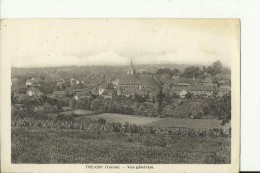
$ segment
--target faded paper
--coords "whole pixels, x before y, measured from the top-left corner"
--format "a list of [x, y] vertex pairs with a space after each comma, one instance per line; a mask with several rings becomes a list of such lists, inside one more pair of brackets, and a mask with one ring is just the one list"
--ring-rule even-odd
[[[239, 168], [240, 152], [240, 139], [239, 135], [240, 123], [240, 21], [237, 19], [14, 19], [14, 20], [1, 20], [1, 138], [1, 172], [72, 172], [76, 170], [79, 172], [238, 172]], [[232, 113], [231, 124], [232, 129], [231, 142], [231, 164], [154, 164], [152, 169], [128, 169], [127, 166], [138, 166], [138, 164], [111, 164], [116, 166], [120, 165], [120, 169], [91, 169], [86, 167], [93, 165], [104, 166], [109, 164], [35, 164], [11, 163], [11, 93], [10, 89], [11, 83], [11, 67], [49, 67], [75, 65], [128, 65], [130, 57], [137, 64], [145, 64], [147, 61], [150, 64], [169, 64], [173, 63], [182, 64], [188, 63], [198, 65], [209, 65], [217, 55], [222, 55], [217, 58], [231, 68]]]

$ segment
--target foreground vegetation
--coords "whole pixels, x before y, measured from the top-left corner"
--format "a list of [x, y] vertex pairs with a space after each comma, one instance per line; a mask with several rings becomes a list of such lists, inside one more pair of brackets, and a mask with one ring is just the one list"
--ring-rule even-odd
[[83, 130], [50, 128], [46, 128], [33, 126], [12, 126], [12, 163], [130, 163], [140, 164], [145, 163], [177, 163], [220, 164], [230, 163], [230, 137], [212, 137], [198, 136], [194, 137], [190, 136], [185, 136], [161, 134], [152, 134], [130, 133], [96, 130]]
[[73, 112], [64, 114], [46, 114], [43, 110], [41, 114], [27, 109], [12, 109], [11, 124], [12, 122], [12, 149], [11, 154], [12, 163], [108, 163], [136, 163], [140, 164], [145, 163], [157, 164], [162, 163], [176, 163], [223, 164], [230, 163], [230, 148], [231, 138], [230, 140], [231, 130], [221, 128], [207, 129], [183, 128], [168, 128], [155, 125], [151, 126], [145, 126], [126, 123], [112, 122], [102, 118], [91, 118], [99, 115], [90, 115], [87, 117], [76, 116]]
[[53, 119], [55, 120], [38, 120], [30, 118], [26, 118], [22, 119], [12, 119], [12, 126], [29, 127], [41, 127], [45, 128], [66, 129], [71, 129], [82, 130], [92, 132], [102, 131], [107, 132], [116, 132], [127, 133], [150, 134], [155, 134], [168, 135], [186, 137], [196, 137], [200, 136], [213, 137], [231, 137], [231, 129], [227, 130], [221, 129], [222, 128], [204, 129], [182, 128], [165, 128], [149, 126], [141, 126], [134, 124], [124, 123], [124, 124], [112, 122], [106, 122], [106, 120], [101, 118], [97, 120], [90, 119], [87, 121], [85, 120], [84, 122], [72, 120], [71, 121], [61, 120]]

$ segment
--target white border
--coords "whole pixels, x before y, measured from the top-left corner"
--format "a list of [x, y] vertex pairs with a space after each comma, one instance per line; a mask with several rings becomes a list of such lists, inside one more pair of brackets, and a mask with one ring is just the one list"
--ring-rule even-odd
[[139, 1], [135, 0], [129, 1], [124, 0], [116, 1], [99, 0], [93, 1], [87, 1], [79, 0], [75, 1], [55, 0], [51, 1], [47, 0], [43, 2], [38, 0], [3, 0], [1, 3], [1, 18], [85, 18], [134, 18], [221, 18], [241, 18], [241, 44], [241, 74], [242, 83], [241, 87], [242, 91], [241, 96], [241, 136], [242, 140], [241, 163], [241, 170], [255, 171], [260, 169], [260, 139], [259, 134], [260, 130], [259, 91], [260, 85], [259, 76], [259, 63], [260, 55], [259, 51], [260, 25], [260, 1], [254, 0], [204, 1], [200, 0], [188, 1], [176, 1], [171, 0], [167, 1]]

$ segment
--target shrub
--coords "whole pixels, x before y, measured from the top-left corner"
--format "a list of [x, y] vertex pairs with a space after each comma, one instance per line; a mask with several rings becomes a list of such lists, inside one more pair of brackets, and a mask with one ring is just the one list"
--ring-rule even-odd
[[[96, 121], [90, 121], [86, 123], [78, 122], [73, 121], [75, 116], [70, 115], [58, 114], [55, 121], [51, 120], [43, 120], [32, 118], [24, 118], [12, 117], [12, 126], [31, 126], [38, 127], [36, 126], [47, 128], [70, 129], [77, 129], [100, 133], [104, 131], [115, 132], [121, 132], [117, 134], [135, 133], [142, 134], [149, 134], [168, 135], [172, 136], [193, 137], [203, 136], [210, 137], [230, 137], [229, 131], [225, 131], [219, 128], [211, 129], [201, 129], [179, 128], [175, 128], [173, 129], [167, 128], [149, 127], [133, 125], [128, 123], [123, 124], [119, 123], [114, 123], [106, 122], [105, 124], [100, 124]], [[166, 146], [166, 141], [160, 140], [155, 144], [153, 144], [154, 140], [150, 141], [143, 142], [148, 145], [155, 145], [163, 147]], [[103, 120], [100, 122], [104, 123]]]
[[106, 124], [106, 120], [102, 118], [100, 118], [96, 121], [100, 124]]
[[66, 121], [73, 121], [75, 118], [73, 114], [58, 114], [56, 118], [57, 120]]

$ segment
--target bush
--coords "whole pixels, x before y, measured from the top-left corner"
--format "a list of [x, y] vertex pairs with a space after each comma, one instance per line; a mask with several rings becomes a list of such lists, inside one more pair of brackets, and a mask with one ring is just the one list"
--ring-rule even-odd
[[73, 121], [75, 118], [74, 114], [58, 114], [56, 118], [57, 120], [66, 121]]
[[97, 121], [98, 123], [102, 125], [102, 124], [106, 124], [106, 120], [102, 118], [99, 118]]

